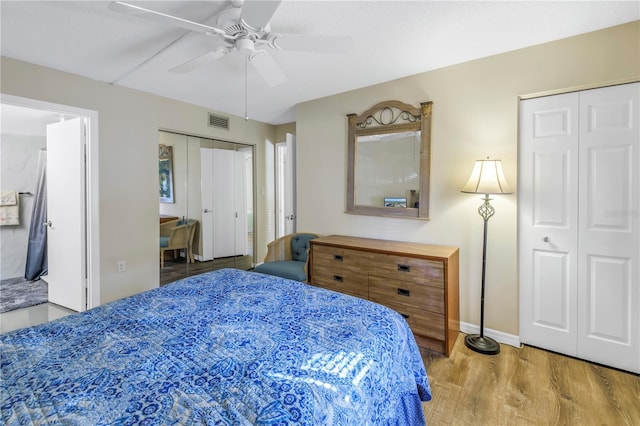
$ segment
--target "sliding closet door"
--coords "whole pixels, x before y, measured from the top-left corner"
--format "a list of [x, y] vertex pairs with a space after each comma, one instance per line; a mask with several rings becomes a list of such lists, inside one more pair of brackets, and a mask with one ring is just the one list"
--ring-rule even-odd
[[[160, 131], [159, 136], [159, 151], [171, 151], [170, 166], [160, 159], [160, 221], [166, 223], [160, 225], [160, 237], [169, 237], [172, 225], [185, 227], [184, 222], [190, 231], [181, 233], [181, 240], [176, 244], [183, 248], [168, 251], [165, 255], [165, 267], [160, 269], [160, 281], [161, 285], [189, 276], [227, 267], [250, 269], [255, 264], [253, 242], [254, 217], [253, 213], [254, 187], [254, 168], [253, 146]], [[162, 193], [169, 185], [163, 185], [168, 179], [172, 184], [169, 193]], [[162, 174], [163, 167], [171, 167], [167, 177]]]
[[246, 269], [253, 266], [253, 152], [253, 147], [217, 141], [208, 141], [205, 145], [214, 146], [200, 148], [201, 192], [203, 217], [202, 238], [202, 260], [213, 260], [219, 264]]
[[214, 256], [213, 238], [214, 232], [214, 193], [213, 188], [214, 176], [213, 149], [205, 148], [200, 148], [200, 160], [201, 180], [200, 184], [201, 190], [201, 212], [202, 216], [201, 239], [200, 237], [202, 247], [200, 261], [206, 261], [213, 260]]
[[575, 354], [577, 341], [577, 237], [578, 223], [578, 95], [576, 93], [528, 100], [521, 103], [520, 151], [519, 156], [519, 230], [520, 296], [521, 300], [520, 327], [521, 340], [526, 343], [564, 353]]
[[640, 136], [639, 128], [640, 114], [640, 84], [617, 86], [582, 92], [580, 96], [580, 170], [579, 207], [580, 211], [578, 273], [578, 356], [623, 369], [639, 371], [640, 367]]
[[237, 220], [236, 203], [237, 194], [236, 183], [236, 152], [232, 150], [201, 148], [201, 163], [202, 177], [201, 184], [203, 211], [203, 260], [211, 260], [215, 258], [229, 257], [237, 255], [236, 240], [236, 224]]
[[236, 256], [247, 256], [250, 252], [249, 243], [253, 241], [250, 236], [253, 226], [253, 216], [250, 210], [252, 210], [253, 189], [253, 175], [252, 171], [253, 167], [253, 162], [252, 147], [236, 146], [236, 150], [234, 155], [235, 167], [235, 201], [236, 222], [235, 226], [236, 230], [235, 238]]
[[192, 184], [194, 170], [191, 164], [191, 159], [194, 155], [192, 147], [193, 142], [191, 137], [181, 134], [160, 131], [158, 152], [159, 160], [159, 237], [159, 252], [161, 253], [162, 246], [167, 245], [170, 239], [173, 247], [179, 248], [165, 250], [163, 254], [164, 258], [164, 267], [160, 267], [160, 284], [163, 285], [190, 275], [190, 269], [192, 265], [188, 261], [188, 248], [190, 244], [189, 233], [184, 231], [180, 226], [183, 222], [193, 220], [199, 221], [198, 208], [193, 206], [194, 202], [199, 200], [199, 196], [193, 197], [193, 191], [199, 187]]

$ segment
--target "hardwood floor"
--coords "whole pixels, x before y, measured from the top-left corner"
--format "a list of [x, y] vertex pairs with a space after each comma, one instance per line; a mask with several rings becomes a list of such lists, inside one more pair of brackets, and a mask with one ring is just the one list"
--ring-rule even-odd
[[640, 425], [640, 376], [598, 365], [528, 346], [520, 349], [501, 344], [501, 353], [494, 356], [483, 355], [472, 351], [464, 345], [464, 334], [460, 333], [450, 358], [424, 351], [423, 357], [429, 378], [433, 397], [432, 401], [423, 404], [427, 424], [431, 426], [450, 425], [551, 425], [583, 426], [598, 425]]
[[249, 270], [253, 268], [253, 260], [252, 256], [235, 256], [237, 257], [218, 258], [211, 261], [202, 262], [198, 261], [194, 263], [187, 264], [184, 258], [172, 259], [166, 259], [164, 268], [160, 269], [160, 286], [163, 286], [171, 282], [194, 275], [215, 270], [226, 268], [234, 268], [238, 269]]

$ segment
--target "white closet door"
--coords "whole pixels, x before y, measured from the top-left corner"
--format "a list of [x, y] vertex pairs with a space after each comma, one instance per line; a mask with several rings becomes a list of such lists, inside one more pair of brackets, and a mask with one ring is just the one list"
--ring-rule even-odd
[[232, 151], [235, 158], [234, 177], [234, 195], [235, 209], [234, 213], [235, 219], [234, 224], [235, 234], [234, 255], [248, 255], [248, 235], [247, 212], [247, 197], [249, 192], [247, 189], [247, 171], [248, 163], [246, 151]]
[[237, 192], [235, 178], [235, 151], [223, 149], [213, 149], [213, 183], [212, 187], [214, 208], [213, 229], [213, 254], [214, 258], [228, 257], [236, 255], [236, 198]]
[[521, 103], [520, 120], [519, 187], [518, 191], [519, 213], [520, 309], [520, 337], [522, 342], [559, 352], [575, 355], [577, 338], [576, 311], [577, 280], [578, 156], [578, 93], [527, 100]]
[[201, 180], [202, 220], [202, 243], [203, 247], [202, 260], [242, 255], [248, 254], [247, 195], [247, 158], [245, 152], [226, 149], [210, 148], [201, 148]]
[[636, 83], [523, 101], [521, 105], [520, 142], [519, 216], [520, 304], [521, 309], [520, 330], [522, 342], [626, 370], [640, 373], [640, 84]]
[[640, 237], [640, 135], [639, 131], [640, 111], [639, 104], [640, 84], [627, 84], [582, 92], [580, 106], [580, 139], [579, 240], [580, 250], [578, 264], [578, 356], [623, 369], [639, 371], [640, 367]]
[[201, 261], [212, 261], [214, 254], [213, 242], [214, 224], [214, 202], [212, 189], [214, 180], [213, 171], [213, 150], [208, 148], [200, 148], [201, 174], [201, 203], [202, 211], [201, 228], [202, 248]]

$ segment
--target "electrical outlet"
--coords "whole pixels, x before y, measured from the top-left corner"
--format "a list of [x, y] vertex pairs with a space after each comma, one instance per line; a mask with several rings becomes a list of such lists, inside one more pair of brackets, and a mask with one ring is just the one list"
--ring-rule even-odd
[[126, 264], [125, 260], [121, 260], [117, 262], [117, 272], [122, 272], [126, 271]]

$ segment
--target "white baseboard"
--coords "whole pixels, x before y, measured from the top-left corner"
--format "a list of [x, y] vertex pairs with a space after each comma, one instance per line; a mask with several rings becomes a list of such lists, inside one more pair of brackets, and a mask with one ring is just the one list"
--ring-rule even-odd
[[[485, 327], [484, 331], [484, 335], [492, 338], [498, 342], [519, 348], [522, 346], [518, 336], [505, 333], [497, 330], [489, 329]], [[479, 326], [477, 325], [464, 322], [460, 321], [460, 331], [464, 333], [471, 334], [479, 334], [480, 330]]]

